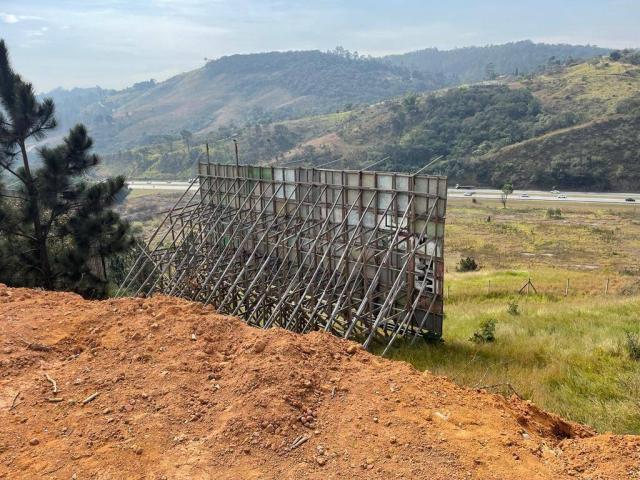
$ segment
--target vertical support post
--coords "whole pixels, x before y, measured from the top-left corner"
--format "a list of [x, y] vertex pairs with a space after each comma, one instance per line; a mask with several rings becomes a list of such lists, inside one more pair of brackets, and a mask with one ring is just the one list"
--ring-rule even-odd
[[234, 144], [235, 152], [236, 168], [240, 167], [239, 166], [239, 155], [238, 144], [237, 139], [234, 138], [233, 140]]

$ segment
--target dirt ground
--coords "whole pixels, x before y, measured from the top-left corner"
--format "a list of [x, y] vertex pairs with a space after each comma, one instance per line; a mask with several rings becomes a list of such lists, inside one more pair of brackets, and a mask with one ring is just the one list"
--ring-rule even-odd
[[211, 308], [173, 298], [125, 299], [91, 302], [73, 294], [0, 287], [0, 478], [115, 479], [345, 479], [357, 478], [404, 479], [640, 479], [640, 436], [594, 435], [589, 428], [567, 422], [524, 401], [455, 386], [448, 379], [417, 371], [405, 363], [378, 358], [351, 343], [320, 332], [302, 336], [276, 329], [264, 331], [249, 327], [236, 319], [215, 314]]

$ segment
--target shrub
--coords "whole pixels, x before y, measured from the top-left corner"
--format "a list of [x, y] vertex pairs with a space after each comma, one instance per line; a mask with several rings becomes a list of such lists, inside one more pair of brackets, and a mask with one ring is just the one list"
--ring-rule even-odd
[[463, 272], [476, 271], [479, 267], [476, 261], [471, 257], [467, 257], [465, 258], [461, 258], [458, 265], [455, 269], [459, 272]]
[[553, 209], [554, 208], [549, 208], [546, 213], [546, 217], [549, 218], [555, 219], [562, 218], [562, 213], [560, 209], [559, 208]]
[[515, 316], [519, 315], [519, 305], [515, 302], [509, 302], [507, 309], [507, 313], [511, 315]]
[[495, 333], [496, 323], [494, 319], [489, 319], [484, 321], [480, 325], [479, 330], [476, 331], [469, 340], [473, 342], [478, 344], [483, 343], [490, 343], [495, 341]]
[[422, 336], [424, 340], [427, 344], [433, 345], [437, 345], [445, 343], [444, 342], [444, 340], [441, 335], [438, 334], [431, 331], [428, 331], [424, 333], [423, 332]]
[[625, 346], [628, 353], [631, 359], [636, 360], [640, 360], [640, 338], [637, 334], [633, 334], [627, 330], [626, 335], [626, 341]]
[[609, 58], [614, 61], [617, 61], [621, 59], [622, 55], [623, 54], [619, 51], [617, 50], [610, 52]]
[[627, 114], [640, 113], [640, 95], [637, 94], [629, 98], [622, 100], [616, 107], [616, 113]]

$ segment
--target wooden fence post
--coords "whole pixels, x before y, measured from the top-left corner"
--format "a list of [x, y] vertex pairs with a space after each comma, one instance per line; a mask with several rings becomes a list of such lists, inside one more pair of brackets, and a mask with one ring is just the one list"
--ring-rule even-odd
[[569, 289], [569, 279], [567, 278], [566, 282], [565, 293], [565, 297], [569, 296], [568, 295]]

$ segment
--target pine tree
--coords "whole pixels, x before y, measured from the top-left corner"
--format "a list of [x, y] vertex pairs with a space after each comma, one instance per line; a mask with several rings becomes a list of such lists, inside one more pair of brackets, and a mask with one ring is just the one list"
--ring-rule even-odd
[[[34, 170], [29, 158], [28, 142], [42, 140], [48, 131], [55, 128], [54, 105], [51, 99], [37, 100], [32, 86], [11, 69], [5, 42], [0, 39], [0, 170], [6, 171], [4, 192], [0, 190], [0, 281], [15, 286], [39, 286], [49, 289], [74, 290], [86, 296], [105, 296], [108, 283], [106, 261], [110, 256], [126, 251], [132, 246], [133, 241], [128, 224], [110, 209], [125, 187], [123, 176], [96, 183], [89, 183], [83, 179], [100, 161], [99, 157], [91, 152], [93, 142], [82, 124], [71, 129], [61, 145], [54, 147], [44, 147], [39, 150], [42, 166]], [[14, 182], [9, 190], [7, 179]], [[23, 161], [20, 166], [15, 166], [19, 158]]]

